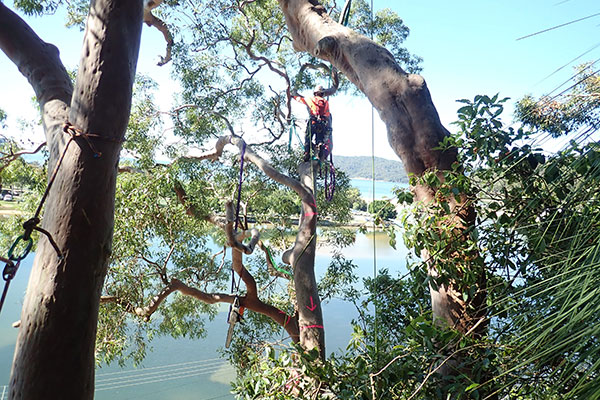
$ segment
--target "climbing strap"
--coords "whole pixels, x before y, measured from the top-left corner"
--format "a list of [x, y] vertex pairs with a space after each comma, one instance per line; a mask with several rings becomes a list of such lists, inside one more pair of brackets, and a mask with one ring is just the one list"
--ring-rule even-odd
[[276, 270], [291, 277], [292, 275], [293, 277], [292, 273], [283, 268], [279, 267], [272, 257], [272, 253], [269, 247], [264, 245], [266, 253], [271, 263]]
[[296, 129], [296, 120], [294, 116], [292, 116], [290, 120], [289, 138], [288, 147], [288, 151], [290, 151], [292, 145], [293, 135], [295, 135], [299, 142], [302, 143], [304, 142], [302, 140]]

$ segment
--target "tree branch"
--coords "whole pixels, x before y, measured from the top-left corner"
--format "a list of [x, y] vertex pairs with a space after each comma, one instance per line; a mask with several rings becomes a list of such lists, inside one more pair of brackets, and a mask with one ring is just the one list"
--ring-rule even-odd
[[186, 209], [186, 214], [195, 218], [201, 220], [211, 223], [216, 226], [225, 229], [226, 219], [217, 216], [213, 214], [209, 214], [201, 213], [194, 205], [189, 202], [187, 194], [184, 189], [180, 182], [175, 181], [174, 188], [179, 201]]
[[22, 151], [14, 153], [11, 145], [11, 151], [0, 158], [0, 162], [3, 164], [0, 168], [0, 172], [14, 161], [23, 155], [34, 154], [38, 153], [45, 145], [46, 147], [46, 142], [40, 144], [37, 148], [31, 151]]
[[42, 109], [46, 103], [52, 100], [59, 100], [65, 104], [69, 104], [73, 90], [72, 84], [66, 70], [60, 61], [58, 49], [53, 45], [45, 42], [17, 15], [0, 2], [0, 48], [28, 80], [35, 92], [38, 101]]

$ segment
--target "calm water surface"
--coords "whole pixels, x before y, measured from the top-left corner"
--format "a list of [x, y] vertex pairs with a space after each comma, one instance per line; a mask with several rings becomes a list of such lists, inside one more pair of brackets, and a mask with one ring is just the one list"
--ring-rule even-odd
[[[137, 399], [152, 400], [181, 400], [194, 399], [198, 400], [235, 399], [230, 393], [230, 382], [234, 377], [233, 368], [220, 358], [219, 349], [223, 347], [227, 328], [226, 319], [227, 306], [222, 311], [213, 322], [207, 322], [207, 338], [199, 340], [157, 338], [151, 344], [153, 350], [149, 352], [142, 366], [138, 368], [111, 366], [99, 368], [96, 377], [96, 399], [115, 400]], [[385, 235], [380, 233], [364, 235], [359, 234], [354, 245], [344, 250], [344, 255], [358, 265], [358, 276], [363, 277], [372, 276], [375, 268], [379, 270], [385, 268], [394, 274], [405, 270], [406, 249], [400, 244], [397, 250], [391, 248]], [[20, 318], [21, 305], [33, 259], [31, 254], [22, 264], [15, 278], [11, 283], [4, 308], [0, 316], [0, 400], [3, 392], [3, 386], [9, 382], [10, 369], [18, 330], [10, 326]], [[323, 305], [327, 348], [328, 353], [345, 348], [350, 338], [350, 321], [357, 316], [353, 306], [336, 300]], [[318, 277], [323, 274], [329, 262], [331, 249], [319, 246], [316, 261], [316, 270]], [[377, 198], [390, 197], [390, 187], [400, 185], [387, 182], [376, 182], [376, 194]], [[359, 181], [359, 185], [366, 183], [367, 190], [359, 187], [368, 200], [371, 196], [368, 191], [372, 181]], [[383, 185], [380, 193], [377, 187]]]

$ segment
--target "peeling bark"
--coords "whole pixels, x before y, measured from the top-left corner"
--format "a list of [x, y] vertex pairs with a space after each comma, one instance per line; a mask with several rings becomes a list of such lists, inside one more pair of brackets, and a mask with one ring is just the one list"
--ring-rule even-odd
[[[83, 132], [97, 134], [99, 138], [78, 138], [69, 147], [46, 202], [46, 210], [43, 217], [43, 227], [51, 234], [64, 256], [60, 260], [46, 238], [40, 238], [24, 304], [11, 376], [9, 398], [30, 400], [56, 398], [91, 399], [94, 393], [94, 347], [100, 294], [111, 250], [116, 173], [120, 148], [129, 116], [132, 88], [139, 47], [142, 17], [142, 4], [137, 2], [122, 2], [114, 0], [98, 0], [91, 3], [75, 91], [54, 46], [45, 43], [19, 18], [0, 3], [0, 46], [28, 79], [35, 91], [43, 113], [43, 121], [50, 153], [50, 172], [70, 139], [61, 127], [68, 121]], [[90, 142], [101, 153], [102, 157], [94, 157]]]

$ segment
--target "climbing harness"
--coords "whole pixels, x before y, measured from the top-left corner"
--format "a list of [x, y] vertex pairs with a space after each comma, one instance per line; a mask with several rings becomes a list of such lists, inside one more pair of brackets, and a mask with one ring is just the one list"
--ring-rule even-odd
[[[41, 222], [40, 215], [43, 207], [52, 186], [55, 181], [70, 144], [78, 138], [83, 138], [87, 143], [94, 154], [95, 159], [101, 157], [102, 153], [96, 150], [90, 139], [97, 139], [120, 143], [120, 139], [108, 138], [95, 134], [86, 133], [76, 128], [67, 121], [63, 126], [63, 132], [70, 136], [55, 167], [33, 217], [24, 222], [22, 226], [24, 230], [23, 234], [17, 237], [8, 252], [8, 258], [0, 257], [0, 262], [5, 263], [2, 275], [5, 284], [0, 301], [0, 311], [1, 311], [7, 294], [10, 283], [15, 276], [21, 261], [27, 257], [33, 246], [33, 239], [30, 237], [34, 230], [39, 232], [46, 236], [49, 242], [57, 254], [58, 259], [62, 261], [63, 257], [62, 253], [50, 233], [37, 225]], [[19, 246], [22, 240], [23, 249], [20, 255], [15, 255], [15, 251]]]

